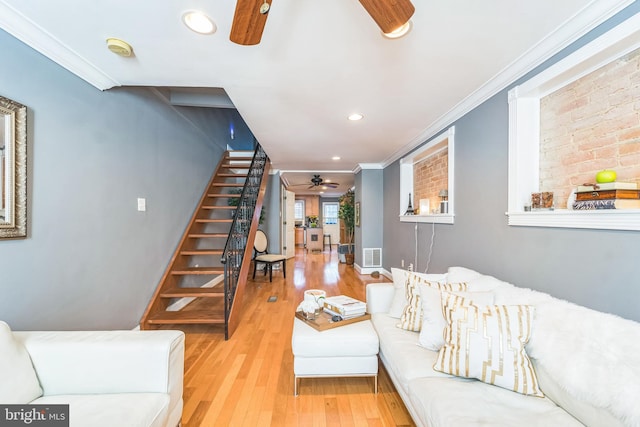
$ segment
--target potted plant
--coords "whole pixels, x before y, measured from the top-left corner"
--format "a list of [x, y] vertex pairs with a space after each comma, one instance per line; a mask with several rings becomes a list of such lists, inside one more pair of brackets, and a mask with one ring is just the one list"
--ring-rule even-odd
[[349, 190], [339, 198], [339, 203], [340, 205], [338, 213], [338, 217], [342, 220], [348, 240], [348, 252], [345, 256], [347, 265], [353, 265], [354, 261], [353, 246], [353, 242], [355, 222], [355, 194], [353, 190]]

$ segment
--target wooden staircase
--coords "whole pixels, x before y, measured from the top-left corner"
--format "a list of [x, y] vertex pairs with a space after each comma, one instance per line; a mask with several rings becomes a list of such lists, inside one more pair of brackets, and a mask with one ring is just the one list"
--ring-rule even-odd
[[[224, 268], [221, 258], [229, 233], [236, 207], [229, 204], [231, 200], [241, 198], [238, 192], [242, 190], [252, 158], [253, 152], [227, 151], [223, 156], [201, 199], [185, 232], [141, 320], [141, 329], [153, 329], [163, 325], [196, 324], [225, 324], [225, 309]], [[190, 301], [183, 298], [196, 299], [207, 299], [206, 304], [197, 304], [198, 310], [185, 307]]]

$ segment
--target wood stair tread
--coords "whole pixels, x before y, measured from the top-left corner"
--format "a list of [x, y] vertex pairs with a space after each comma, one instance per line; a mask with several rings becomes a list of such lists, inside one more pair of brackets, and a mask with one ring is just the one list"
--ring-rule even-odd
[[226, 238], [228, 237], [228, 233], [193, 233], [188, 235], [189, 238]]
[[232, 210], [238, 208], [235, 206], [231, 206], [213, 205], [205, 205], [201, 206], [201, 209], [206, 209], [213, 210], [217, 209], [228, 210]]
[[180, 254], [183, 255], [193, 256], [194, 255], [220, 255], [223, 253], [223, 249], [195, 249], [191, 250], [184, 250], [180, 251]]
[[224, 274], [224, 268], [218, 267], [187, 267], [171, 270], [171, 275], [217, 275]]
[[149, 317], [148, 323], [153, 324], [225, 324], [224, 314], [223, 312], [198, 310], [183, 310], [181, 311], [166, 311], [157, 313]]
[[217, 219], [203, 218], [201, 219], [196, 219], [195, 223], [230, 223], [234, 220], [230, 218], [226, 219]]
[[243, 183], [214, 183], [213, 182], [212, 187], [244, 187], [245, 184]]
[[230, 193], [209, 193], [208, 192], [207, 197], [218, 198], [240, 198], [241, 194], [234, 193], [228, 194]]
[[238, 161], [251, 161], [253, 160], [253, 156], [225, 156], [225, 160]]
[[248, 175], [248, 173], [220, 173], [216, 175], [219, 177], [230, 177], [234, 178], [241, 177], [245, 177], [245, 179]]
[[194, 297], [224, 297], [224, 286], [217, 286], [213, 287], [204, 288], [200, 287], [190, 288], [174, 288], [168, 289], [162, 292], [160, 296], [164, 298], [171, 298]]

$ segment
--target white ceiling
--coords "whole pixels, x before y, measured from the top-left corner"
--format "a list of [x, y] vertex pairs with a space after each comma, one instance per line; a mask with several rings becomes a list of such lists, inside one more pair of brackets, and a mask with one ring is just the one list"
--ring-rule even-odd
[[[383, 39], [377, 26], [357, 0], [274, 0], [260, 45], [241, 47], [228, 40], [235, 4], [233, 0], [105, 0], [98, 2], [82, 0], [0, 0], [0, 27], [102, 90], [118, 86], [223, 88], [259, 142], [266, 148], [275, 169], [305, 171], [304, 177], [290, 172], [284, 176], [292, 183], [311, 178], [312, 173], [356, 170], [359, 164], [388, 164], [506, 85], [632, 0], [539, 0], [535, 1], [493, 0], [414, 0], [413, 30], [401, 40]], [[202, 10], [216, 22], [217, 33], [201, 36], [187, 29], [180, 20], [186, 10]], [[134, 57], [118, 57], [105, 48], [107, 37], [122, 38], [134, 47]], [[345, 117], [359, 111], [365, 119], [351, 123]], [[340, 174], [335, 179], [345, 183], [349, 174]], [[331, 156], [340, 156], [342, 160], [332, 161]]]

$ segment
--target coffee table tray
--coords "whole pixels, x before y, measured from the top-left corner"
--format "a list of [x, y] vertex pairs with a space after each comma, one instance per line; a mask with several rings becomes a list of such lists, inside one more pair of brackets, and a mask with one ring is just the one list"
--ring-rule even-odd
[[309, 320], [305, 318], [301, 311], [295, 312], [295, 317], [317, 330], [322, 331], [335, 328], [337, 327], [344, 326], [366, 320], [370, 320], [371, 316], [369, 313], [365, 313], [364, 315], [349, 319], [347, 319], [335, 322], [331, 320], [332, 316], [329, 313], [323, 312], [313, 320]]

